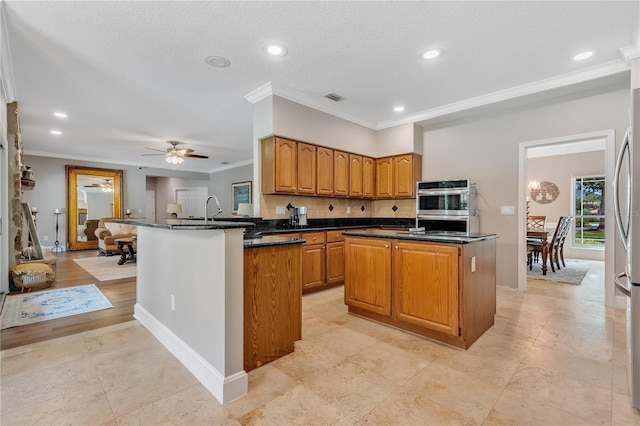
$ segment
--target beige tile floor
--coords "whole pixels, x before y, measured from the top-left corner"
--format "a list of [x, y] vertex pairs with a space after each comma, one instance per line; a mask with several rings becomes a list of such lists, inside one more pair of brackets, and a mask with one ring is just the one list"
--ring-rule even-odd
[[603, 307], [603, 264], [595, 262], [580, 287], [530, 280], [527, 294], [499, 287], [496, 324], [466, 352], [348, 315], [342, 302], [343, 292], [338, 288], [303, 297], [303, 340], [296, 344], [296, 352], [249, 373], [249, 394], [222, 407], [137, 321], [3, 351], [1, 359], [1, 424], [51, 425], [56, 424], [118, 425], [133, 424], [182, 424], [357, 425], [374, 424], [425, 425], [456, 424], [613, 425], [640, 424], [640, 413], [630, 407], [626, 380], [624, 312]]

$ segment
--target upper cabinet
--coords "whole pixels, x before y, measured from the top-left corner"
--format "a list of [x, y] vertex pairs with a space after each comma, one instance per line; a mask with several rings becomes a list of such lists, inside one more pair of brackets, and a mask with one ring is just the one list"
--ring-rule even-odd
[[334, 178], [333, 166], [334, 162], [334, 154], [332, 149], [330, 149], [318, 146], [316, 149], [317, 161], [317, 182], [316, 195], [333, 196]]
[[268, 194], [274, 194], [278, 193], [293, 194], [297, 193], [297, 142], [277, 137], [270, 137], [262, 141], [262, 183], [263, 193]]
[[374, 199], [399, 198], [413, 198], [415, 194], [415, 182], [421, 179], [422, 156], [415, 154], [407, 154], [376, 159], [358, 154], [345, 152], [279, 137], [273, 136], [261, 140], [262, 193], [267, 194], [294, 194], [301, 195]]
[[389, 198], [414, 198], [416, 182], [422, 178], [422, 159], [420, 155], [416, 154], [407, 154], [397, 156], [380, 158], [376, 160], [376, 198], [380, 199]]
[[333, 196], [347, 197], [349, 190], [349, 155], [347, 152], [337, 151], [334, 150], [334, 185]]
[[363, 169], [362, 156], [355, 154], [349, 154], [349, 196], [352, 197], [358, 198], [362, 197], [363, 193]]
[[316, 146], [314, 145], [298, 142], [297, 145], [297, 192], [300, 194], [316, 195], [316, 166], [317, 162], [316, 153]]
[[375, 159], [368, 157], [363, 157], [362, 162], [362, 197], [364, 198], [371, 199], [375, 197], [376, 188], [376, 164]]

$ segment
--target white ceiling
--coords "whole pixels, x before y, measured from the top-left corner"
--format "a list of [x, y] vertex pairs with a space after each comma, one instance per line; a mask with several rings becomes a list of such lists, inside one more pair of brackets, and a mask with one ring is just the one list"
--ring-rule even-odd
[[[4, 1], [14, 86], [10, 88], [19, 104], [21, 129], [26, 153], [142, 166], [171, 168], [161, 156], [143, 157], [145, 147], [166, 150], [168, 140], [177, 140], [210, 159], [186, 159], [178, 170], [211, 171], [221, 167], [221, 162], [240, 163], [252, 160], [252, 104], [244, 97], [269, 82], [274, 93], [377, 129], [412, 121], [425, 122], [499, 101], [518, 99], [551, 89], [603, 84], [612, 78], [622, 79], [629, 69], [622, 53], [637, 55], [639, 2], [522, 2], [178, 2], [130, 1], [42, 2]], [[267, 58], [262, 47], [271, 41], [286, 44], [289, 54], [282, 58]], [[225, 56], [232, 64], [227, 68], [214, 68], [204, 62], [208, 55]], [[419, 57], [429, 47], [445, 48], [445, 55], [429, 63]], [[575, 62], [571, 57], [588, 49], [596, 53], [587, 61]], [[338, 104], [322, 98], [329, 91], [347, 98]], [[56, 119], [51, 113], [60, 110], [69, 114], [66, 120]], [[392, 110], [397, 104], [407, 107], [401, 114]], [[59, 129], [64, 135], [50, 135], [50, 129]]]

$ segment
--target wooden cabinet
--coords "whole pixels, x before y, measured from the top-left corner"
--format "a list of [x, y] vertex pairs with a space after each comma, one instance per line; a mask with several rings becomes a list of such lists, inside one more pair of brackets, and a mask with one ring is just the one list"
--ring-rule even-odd
[[422, 157], [416, 153], [397, 156], [380, 158], [376, 160], [376, 198], [413, 198], [415, 195], [415, 188], [416, 182], [422, 178]]
[[422, 163], [421, 156], [416, 154], [406, 154], [408, 155], [394, 156], [393, 159], [393, 194], [394, 198], [412, 198], [415, 194], [416, 181], [420, 181], [421, 177]]
[[277, 137], [270, 137], [262, 141], [261, 151], [262, 161], [262, 192], [266, 194], [276, 194], [280, 193], [293, 194], [297, 193], [297, 142]]
[[301, 339], [301, 266], [300, 262], [301, 244], [291, 244], [262, 247], [246, 248], [244, 254], [244, 370], [249, 371], [294, 351], [294, 341]]
[[391, 316], [391, 240], [368, 239], [362, 238], [346, 238], [345, 243], [345, 304], [365, 311], [386, 316]]
[[299, 142], [297, 144], [297, 193], [307, 195], [316, 195], [316, 166], [317, 162], [316, 151], [316, 146]]
[[363, 193], [363, 158], [361, 155], [353, 154], [348, 154], [349, 162], [349, 189], [348, 196], [353, 198], [362, 197]]
[[401, 321], [454, 336], [458, 336], [458, 308], [459, 304], [458, 295], [458, 246], [450, 246], [394, 241], [392, 260], [393, 264], [393, 307], [395, 320]]
[[336, 285], [344, 283], [344, 238], [343, 231], [326, 231], [326, 285]]
[[301, 233], [301, 237], [306, 240], [302, 248], [302, 289], [305, 291], [325, 285], [325, 270], [326, 258], [325, 235], [324, 231], [320, 232]]
[[375, 159], [368, 157], [362, 157], [362, 197], [367, 199], [371, 199], [375, 197], [376, 187], [376, 166]]
[[393, 198], [393, 178], [392, 163], [393, 165], [392, 157], [376, 158], [376, 199]]
[[349, 312], [463, 348], [467, 348], [494, 324], [496, 308], [496, 249], [494, 238], [465, 244], [450, 244], [412, 241], [399, 239], [352, 237], [346, 236], [345, 241], [345, 302], [349, 307]]
[[345, 197], [348, 195], [349, 179], [349, 153], [334, 150], [334, 181], [333, 196]]
[[334, 181], [334, 174], [333, 170], [334, 160], [334, 154], [332, 149], [321, 147], [317, 147], [316, 151], [317, 159], [317, 182], [316, 195], [326, 195], [331, 196], [333, 195]]

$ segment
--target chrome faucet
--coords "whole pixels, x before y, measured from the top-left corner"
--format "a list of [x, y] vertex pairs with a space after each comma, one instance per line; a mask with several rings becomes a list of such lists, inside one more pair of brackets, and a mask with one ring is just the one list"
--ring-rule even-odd
[[214, 199], [216, 203], [217, 208], [217, 212], [214, 216], [223, 212], [218, 199], [215, 195], [210, 195], [212, 196], [208, 196], [205, 202], [205, 215], [204, 222], [206, 225], [208, 218], [208, 202], [212, 199]]

